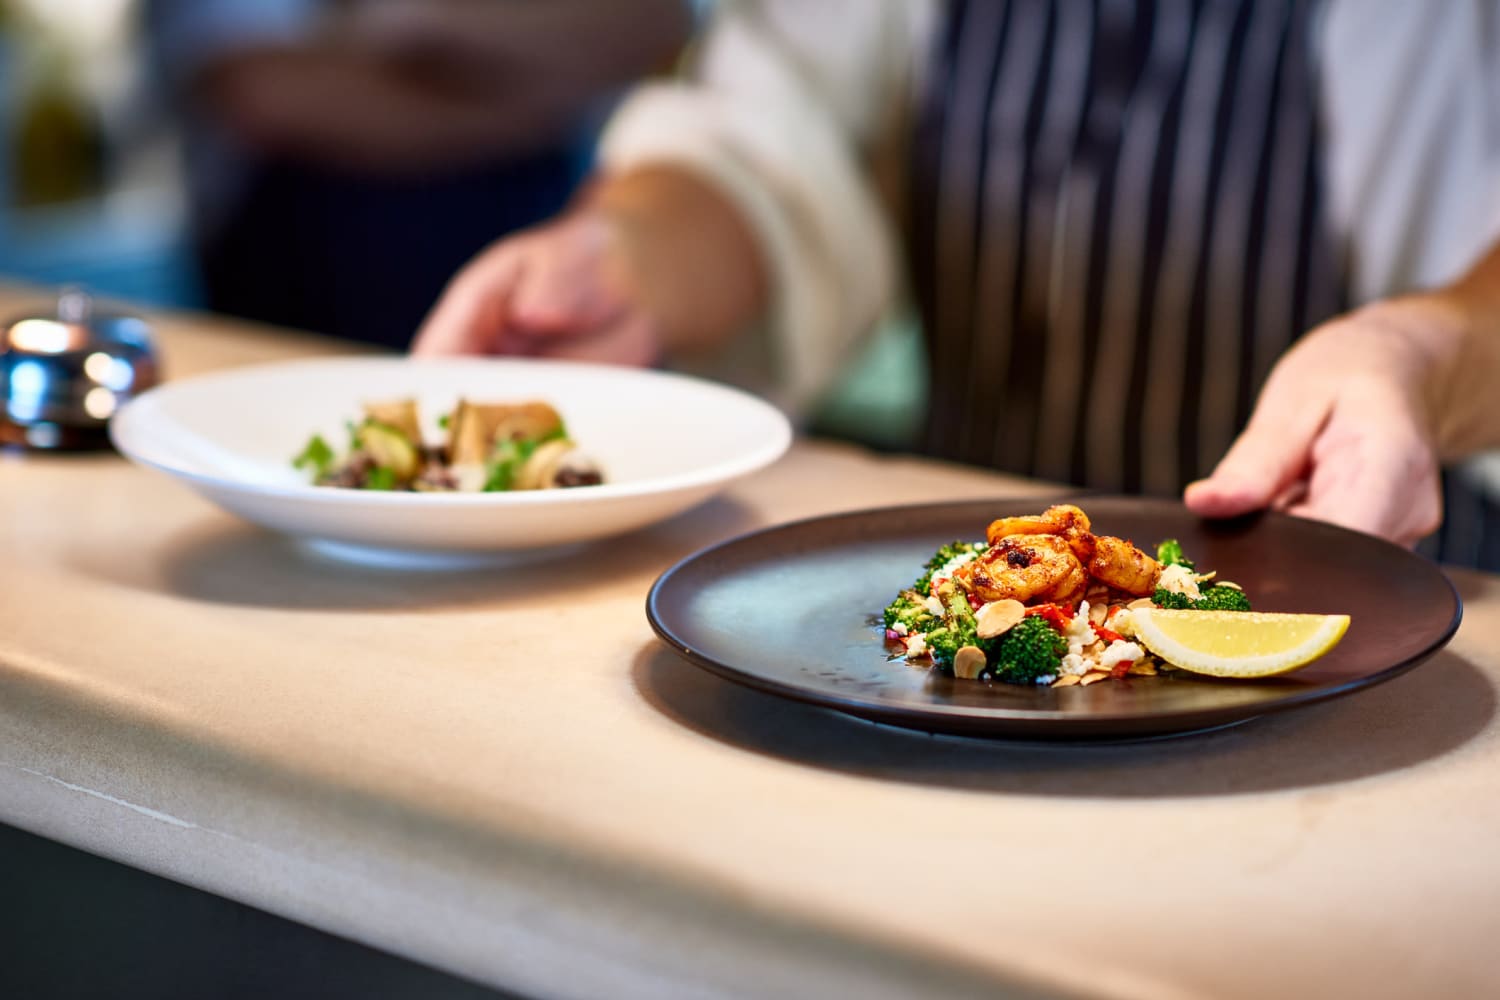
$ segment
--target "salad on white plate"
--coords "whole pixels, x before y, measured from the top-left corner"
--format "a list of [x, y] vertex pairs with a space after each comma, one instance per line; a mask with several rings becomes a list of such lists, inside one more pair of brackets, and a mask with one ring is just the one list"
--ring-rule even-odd
[[[777, 460], [791, 443], [792, 430], [785, 416], [769, 403], [735, 388], [683, 375], [610, 366], [525, 359], [329, 358], [238, 368], [168, 382], [125, 405], [110, 423], [115, 446], [131, 461], [171, 476], [231, 513], [269, 529], [353, 553], [450, 556], [531, 552], [617, 535], [680, 513]], [[454, 417], [461, 418], [461, 433], [481, 435], [479, 466], [492, 475], [504, 449], [531, 457], [557, 440], [587, 442], [586, 462], [602, 481], [575, 488], [479, 490], [342, 489], [316, 484], [321, 473], [333, 473], [341, 459], [329, 442], [346, 440], [351, 416], [359, 426], [403, 424], [425, 449], [440, 441], [452, 458]], [[564, 437], [551, 432], [498, 440], [494, 432], [507, 408], [537, 416], [540, 401], [557, 416]], [[570, 457], [568, 467], [582, 473], [586, 453], [554, 447], [543, 458]], [[460, 401], [477, 408], [472, 424], [457, 407]], [[511, 486], [526, 463], [510, 463]]]

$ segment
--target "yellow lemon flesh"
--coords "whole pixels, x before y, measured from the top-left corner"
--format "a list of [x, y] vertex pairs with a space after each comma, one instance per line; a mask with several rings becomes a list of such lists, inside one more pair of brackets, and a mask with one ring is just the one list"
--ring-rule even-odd
[[1131, 623], [1137, 638], [1145, 647], [1171, 665], [1196, 673], [1221, 677], [1245, 678], [1264, 677], [1289, 672], [1327, 654], [1342, 638], [1351, 619], [1345, 615], [1286, 614], [1280, 613], [1179, 610], [1144, 608], [1131, 612]]

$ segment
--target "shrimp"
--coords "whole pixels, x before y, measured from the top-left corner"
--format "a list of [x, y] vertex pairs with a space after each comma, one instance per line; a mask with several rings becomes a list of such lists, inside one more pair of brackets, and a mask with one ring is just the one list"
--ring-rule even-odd
[[1153, 593], [1161, 572], [1160, 564], [1128, 541], [1112, 536], [1094, 536], [1094, 555], [1087, 565], [1089, 575], [1106, 585], [1136, 596], [1145, 596]]
[[1067, 541], [1053, 534], [1022, 534], [1004, 538], [983, 556], [959, 568], [953, 575], [957, 583], [985, 602], [1006, 599], [1063, 603], [1082, 593], [1087, 584], [1087, 575]]
[[1040, 515], [1001, 518], [992, 522], [987, 529], [987, 539], [991, 545], [998, 545], [1002, 539], [1018, 536], [1050, 535], [1060, 537], [1067, 541], [1074, 556], [1083, 564], [1089, 563], [1094, 557], [1094, 536], [1090, 533], [1091, 522], [1082, 510], [1072, 505], [1054, 505]]
[[1091, 529], [1090, 520], [1082, 510], [1073, 505], [1055, 505], [1047, 509], [1043, 514], [1002, 518], [992, 521], [987, 530], [987, 539], [992, 545], [1007, 537], [1017, 535], [1063, 535], [1072, 529], [1087, 532]]

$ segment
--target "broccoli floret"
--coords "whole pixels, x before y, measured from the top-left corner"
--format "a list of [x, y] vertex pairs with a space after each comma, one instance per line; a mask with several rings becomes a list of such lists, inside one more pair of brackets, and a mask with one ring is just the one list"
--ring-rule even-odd
[[922, 597], [914, 591], [903, 591], [884, 611], [884, 627], [890, 629], [899, 623], [905, 626], [909, 633], [922, 632], [925, 626], [936, 624], [937, 618], [926, 605]]
[[923, 573], [914, 584], [912, 589], [924, 596], [931, 594], [931, 583], [933, 573], [947, 564], [958, 556], [972, 552], [978, 555], [989, 549], [987, 543], [973, 543], [954, 541], [939, 548], [926, 564]]
[[1152, 598], [1152, 603], [1161, 608], [1180, 610], [1190, 609], [1192, 605], [1191, 599], [1180, 593], [1162, 588], [1156, 588]]
[[958, 651], [965, 643], [960, 635], [945, 625], [924, 634], [927, 646], [934, 663], [950, 668]]
[[1158, 543], [1156, 560], [1164, 566], [1173, 565], [1182, 565], [1191, 570], [1195, 569], [1195, 563], [1185, 557], [1181, 544], [1177, 539], [1167, 539]]
[[1040, 615], [1028, 615], [1001, 637], [990, 659], [995, 679], [1018, 684], [1035, 684], [1039, 678], [1056, 674], [1068, 645], [1061, 634]]
[[1245, 611], [1251, 610], [1250, 602], [1244, 593], [1236, 588], [1220, 585], [1202, 588], [1200, 598], [1195, 600], [1179, 593], [1158, 588], [1151, 599], [1156, 606], [1167, 609], [1184, 610], [1212, 610]]
[[940, 627], [926, 633], [926, 641], [935, 662], [945, 665], [951, 665], [959, 649], [970, 644], [988, 651], [989, 642], [980, 640], [977, 634], [977, 623], [975, 615], [964, 592], [955, 586], [941, 587], [938, 596], [946, 609]]
[[1246, 611], [1251, 611], [1251, 604], [1244, 592], [1236, 588], [1222, 585], [1214, 585], [1202, 589], [1202, 598], [1192, 605], [1198, 610]]

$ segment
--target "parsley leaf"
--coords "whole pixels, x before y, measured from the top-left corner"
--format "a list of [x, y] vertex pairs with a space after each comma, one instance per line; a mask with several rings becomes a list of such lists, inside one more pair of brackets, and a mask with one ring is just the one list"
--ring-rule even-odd
[[396, 488], [396, 476], [394, 470], [385, 466], [373, 466], [367, 475], [363, 489], [391, 491]]
[[292, 459], [293, 467], [301, 469], [311, 469], [315, 477], [321, 479], [326, 475], [333, 464], [335, 457], [333, 450], [320, 435], [314, 434], [300, 453]]

